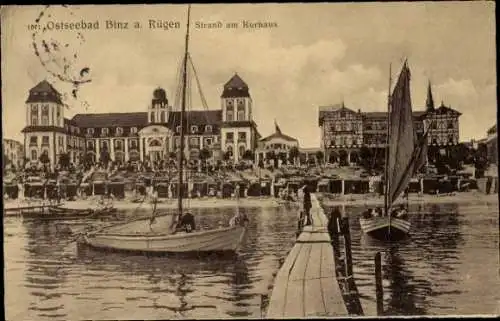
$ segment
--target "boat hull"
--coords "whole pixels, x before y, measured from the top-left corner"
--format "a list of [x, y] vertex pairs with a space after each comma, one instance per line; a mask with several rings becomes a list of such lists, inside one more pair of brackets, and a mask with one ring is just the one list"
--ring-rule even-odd
[[192, 233], [181, 232], [173, 234], [157, 232], [153, 228], [149, 234], [144, 229], [144, 225], [150, 224], [148, 219], [132, 223], [139, 226], [139, 233], [131, 233], [126, 225], [118, 230], [114, 227], [83, 235], [78, 241], [81, 244], [95, 248], [116, 251], [151, 253], [170, 253], [174, 254], [189, 253], [228, 253], [237, 251], [241, 243], [247, 228], [242, 226], [227, 227], [211, 230], [190, 232]]
[[391, 241], [400, 240], [407, 237], [409, 233], [411, 227], [411, 223], [406, 220], [398, 218], [391, 218], [389, 221], [389, 217], [381, 217], [377, 218], [370, 218], [368, 219], [360, 218], [360, 225], [363, 232], [364, 233], [378, 240], [387, 241]]

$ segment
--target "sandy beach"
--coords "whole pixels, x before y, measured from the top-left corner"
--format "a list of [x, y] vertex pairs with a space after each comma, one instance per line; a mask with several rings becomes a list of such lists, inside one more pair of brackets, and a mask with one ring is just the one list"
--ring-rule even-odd
[[[478, 204], [491, 203], [498, 203], [498, 194], [486, 194], [476, 191], [456, 193], [452, 195], [440, 195], [440, 196], [424, 194], [425, 195], [410, 194], [408, 198], [408, 203], [413, 204], [433, 204], [456, 203]], [[332, 194], [317, 193], [318, 198], [323, 206], [350, 205], [358, 206], [367, 205], [384, 205], [384, 197], [382, 196], [369, 194], [355, 195], [345, 195], [335, 196]], [[403, 200], [400, 199], [397, 203], [406, 203], [406, 198]]]
[[[241, 207], [277, 207], [281, 205], [276, 199], [269, 197], [263, 197], [261, 198], [247, 198], [238, 200], [234, 199], [200, 198], [202, 199], [186, 199], [183, 203], [185, 207], [194, 208], [223, 208], [240, 206]], [[135, 210], [139, 208], [147, 209], [151, 209], [153, 205], [152, 203], [147, 201], [143, 203], [135, 203], [129, 200], [123, 200], [119, 201], [114, 201], [113, 206], [119, 210]], [[98, 207], [97, 203], [95, 199], [90, 199], [86, 200], [81, 200], [66, 202], [60, 206], [64, 208], [79, 209], [95, 208]], [[157, 205], [157, 209], [173, 209], [177, 208], [177, 199], [162, 199]]]
[[[250, 197], [238, 199], [202, 198], [184, 200], [184, 206], [191, 208], [223, 208], [240, 206], [241, 207], [275, 207], [284, 206], [284, 202], [272, 197]], [[492, 194], [486, 195], [477, 191], [457, 193], [451, 195], [424, 195], [410, 194], [408, 202], [411, 204], [421, 204], [466, 203], [471, 204], [498, 203], [498, 194]], [[350, 205], [356, 206], [371, 205], [369, 206], [383, 205], [384, 201], [382, 196], [370, 194], [354, 195], [339, 195], [316, 193], [317, 197], [324, 206]], [[60, 207], [71, 209], [94, 209], [100, 207], [98, 204], [98, 198], [90, 198], [84, 200], [68, 201], [64, 202]], [[113, 206], [119, 210], [135, 210], [139, 208], [152, 209], [152, 204], [149, 200], [141, 204], [133, 202], [129, 199], [113, 201]], [[21, 207], [47, 205], [47, 202], [27, 200], [11, 200], [4, 202], [4, 209], [15, 209]], [[161, 199], [157, 205], [157, 209], [173, 209], [177, 208], [177, 199]], [[287, 205], [298, 205], [301, 203], [295, 202]], [[406, 202], [405, 198], [402, 202]]]

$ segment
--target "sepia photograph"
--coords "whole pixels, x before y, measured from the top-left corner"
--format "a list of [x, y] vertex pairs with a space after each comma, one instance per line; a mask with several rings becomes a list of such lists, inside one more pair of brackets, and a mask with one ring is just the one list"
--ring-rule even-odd
[[0, 5], [1, 37], [1, 67], [4, 302], [5, 320], [112, 320], [342, 318], [379, 317], [500, 317], [499, 212], [497, 117], [496, 30], [495, 2], [489, 1], [190, 4]]

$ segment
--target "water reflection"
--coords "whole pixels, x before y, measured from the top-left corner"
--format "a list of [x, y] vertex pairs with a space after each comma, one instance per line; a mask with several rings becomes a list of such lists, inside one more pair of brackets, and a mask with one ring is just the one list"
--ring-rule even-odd
[[[387, 244], [363, 235], [359, 225], [359, 217], [364, 208], [358, 207], [346, 207], [350, 219], [355, 279], [360, 292], [364, 310], [367, 315], [376, 315], [374, 275], [374, 254], [379, 251], [383, 252], [384, 292], [384, 303], [387, 314], [392, 315], [457, 314], [463, 308], [463, 314], [470, 313], [472, 307], [465, 308], [464, 302], [470, 301], [471, 296], [482, 296], [483, 292], [478, 284], [483, 284], [485, 280], [478, 276], [487, 273], [493, 280], [498, 281], [497, 270], [495, 261], [491, 258], [484, 260], [485, 266], [469, 264], [479, 257], [484, 258], [487, 253], [493, 253], [493, 248], [498, 242], [498, 208], [484, 205], [430, 204], [417, 204], [410, 207], [412, 227], [410, 237], [396, 244]], [[475, 313], [494, 313], [500, 296], [494, 291], [498, 291], [498, 282], [494, 282], [495, 286], [489, 291], [496, 294], [482, 299], [475, 308]], [[465, 277], [470, 287], [463, 286]], [[470, 289], [471, 284], [474, 289], [474, 294]]]
[[[12, 282], [6, 283], [6, 291], [10, 297], [7, 301], [13, 307], [8, 309], [7, 318], [39, 320], [70, 319], [144, 319], [246, 317], [260, 317], [260, 295], [271, 276], [277, 271], [279, 258], [283, 257], [293, 244], [295, 228], [295, 216], [288, 213], [278, 213], [278, 209], [239, 209], [247, 212], [251, 221], [247, 235], [238, 256], [229, 258], [213, 257], [201, 258], [151, 257], [118, 253], [110, 253], [77, 247], [72, 237], [59, 234], [54, 222], [23, 221], [19, 218], [9, 218], [5, 220], [6, 253], [11, 253], [6, 257], [7, 275], [19, 270], [20, 278], [12, 273]], [[206, 210], [192, 210], [200, 226], [212, 227], [229, 220], [235, 210], [210, 209]], [[23, 300], [14, 300], [11, 293], [21, 293], [25, 289], [29, 289]], [[77, 227], [81, 222], [65, 222]]]

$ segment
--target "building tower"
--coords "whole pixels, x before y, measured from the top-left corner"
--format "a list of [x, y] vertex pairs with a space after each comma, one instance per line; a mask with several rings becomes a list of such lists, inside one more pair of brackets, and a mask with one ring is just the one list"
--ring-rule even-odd
[[168, 101], [166, 93], [164, 89], [159, 87], [154, 90], [153, 95], [152, 101], [150, 106], [148, 106], [148, 124], [157, 124], [159, 123], [164, 124], [168, 121], [169, 111]]
[[26, 127], [21, 131], [24, 133], [25, 157], [31, 161], [37, 161], [48, 162], [52, 168], [57, 162], [57, 156], [66, 151], [66, 136], [64, 124], [64, 110], [61, 95], [47, 80], [43, 80], [30, 90], [26, 104]]
[[432, 92], [431, 85], [430, 81], [429, 80], [428, 87], [426, 102], [426, 110], [427, 112], [431, 112], [435, 110], [435, 109]]
[[231, 79], [224, 85], [223, 91], [221, 97], [222, 116], [221, 137], [221, 148], [223, 152], [227, 153], [230, 159], [237, 161], [241, 159], [247, 150], [254, 150], [256, 142], [256, 127], [252, 117], [252, 100], [250, 95], [248, 86], [236, 72]]

